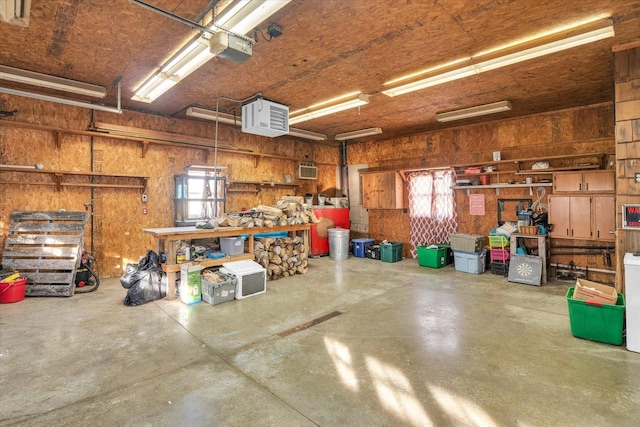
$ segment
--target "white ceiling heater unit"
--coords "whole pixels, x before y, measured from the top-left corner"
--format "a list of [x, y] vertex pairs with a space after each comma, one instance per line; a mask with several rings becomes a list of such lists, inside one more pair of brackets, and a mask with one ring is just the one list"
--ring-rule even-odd
[[242, 132], [271, 137], [281, 136], [289, 133], [289, 107], [262, 99], [258, 99], [242, 106]]

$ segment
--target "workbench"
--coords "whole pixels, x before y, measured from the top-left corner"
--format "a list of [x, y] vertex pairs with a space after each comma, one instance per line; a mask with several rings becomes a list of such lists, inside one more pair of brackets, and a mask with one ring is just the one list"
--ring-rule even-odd
[[237, 255], [214, 259], [207, 259], [200, 261], [189, 261], [199, 263], [202, 268], [222, 265], [227, 262], [242, 260], [254, 260], [254, 238], [255, 234], [279, 232], [288, 232], [291, 237], [298, 232], [302, 232], [303, 242], [307, 251], [309, 251], [309, 232], [311, 224], [299, 224], [301, 225], [244, 228], [240, 227], [219, 227], [212, 229], [200, 229], [193, 227], [178, 227], [141, 229], [145, 233], [150, 234], [157, 239], [157, 254], [166, 253], [166, 263], [162, 264], [163, 271], [167, 274], [167, 292], [166, 299], [173, 300], [175, 296], [176, 273], [180, 271], [180, 265], [177, 261], [176, 254], [177, 241], [248, 235], [248, 252]]

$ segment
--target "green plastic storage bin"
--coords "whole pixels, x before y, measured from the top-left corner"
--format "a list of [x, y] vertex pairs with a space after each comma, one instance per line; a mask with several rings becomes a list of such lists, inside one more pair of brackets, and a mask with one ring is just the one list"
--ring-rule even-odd
[[418, 259], [418, 264], [422, 266], [434, 268], [439, 268], [443, 267], [447, 265], [448, 249], [438, 246], [435, 248], [431, 248], [428, 246], [418, 246], [416, 247]]
[[385, 244], [381, 243], [380, 246], [381, 261], [388, 262], [396, 262], [402, 259], [402, 242], [389, 242], [389, 244]]
[[586, 339], [616, 345], [621, 345], [623, 341], [623, 331], [625, 308], [625, 302], [623, 294], [618, 294], [618, 298], [615, 305], [573, 299], [574, 288], [570, 287], [566, 295], [568, 306], [571, 330], [573, 336], [579, 338]]

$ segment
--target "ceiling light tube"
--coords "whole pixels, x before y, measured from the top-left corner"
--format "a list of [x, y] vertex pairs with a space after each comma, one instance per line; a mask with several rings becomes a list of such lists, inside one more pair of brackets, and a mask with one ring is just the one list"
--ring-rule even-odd
[[[136, 89], [132, 99], [148, 103], [152, 102], [194, 71], [216, 56], [209, 51], [209, 37], [201, 36], [185, 46], [153, 75], [144, 82]], [[221, 12], [221, 17], [208, 27], [216, 32], [221, 27], [232, 33], [244, 35], [256, 28], [258, 25], [290, 2], [292, 0], [236, 0]], [[174, 83], [158, 84], [158, 80], [170, 80]]]
[[8, 88], [0, 87], [0, 93], [4, 93], [19, 96], [40, 100], [64, 104], [79, 107], [102, 111], [121, 114], [122, 110], [119, 108], [111, 107], [72, 100], [41, 94]]
[[472, 66], [480, 72], [484, 72], [525, 61], [582, 45], [597, 41], [606, 38], [614, 36], [613, 25], [586, 33], [522, 50], [509, 54], [500, 56], [494, 59], [483, 61]]
[[216, 116], [216, 111], [200, 107], [188, 107], [186, 111], [186, 115], [190, 117], [194, 117], [209, 120], [215, 121], [217, 116], [218, 123], [225, 123], [230, 124], [241, 125], [241, 118], [230, 114], [218, 112]]
[[244, 35], [256, 28], [259, 24], [289, 3], [292, 0], [237, 0], [235, 4], [229, 5], [228, 12], [223, 11], [220, 18], [216, 19], [214, 25], [210, 28], [215, 30], [215, 26], [221, 27], [231, 32]]
[[104, 87], [87, 83], [49, 75], [6, 66], [0, 64], [0, 79], [46, 88], [69, 92], [77, 94], [91, 96], [100, 98], [104, 98], [107, 92]]
[[335, 135], [335, 140], [341, 140], [339, 141], [348, 140], [369, 136], [375, 135], [382, 134], [382, 129], [378, 127], [372, 127], [374, 128], [369, 128], [342, 133]]
[[446, 112], [436, 114], [436, 120], [440, 122], [446, 122], [481, 116], [511, 110], [512, 107], [510, 101], [500, 101], [493, 103], [487, 104]]
[[[541, 38], [528, 41], [499, 50], [474, 56], [469, 64], [462, 67], [416, 80], [382, 91], [386, 95], [391, 97], [419, 90], [426, 88], [517, 63], [542, 56], [561, 51], [614, 36], [614, 29], [612, 25], [602, 26], [603, 21], [599, 20], [591, 23], [548, 35]], [[400, 78], [387, 83], [387, 84], [407, 79]], [[582, 34], [571, 35], [582, 30]], [[424, 73], [415, 73], [420, 76]]]
[[306, 130], [297, 128], [289, 127], [289, 131], [288, 135], [307, 139], [311, 140], [320, 141], [327, 140], [327, 135]]
[[308, 111], [293, 117], [289, 116], [289, 125], [294, 124], [324, 116], [363, 105], [368, 104], [369, 100], [368, 95], [360, 93], [355, 98], [335, 104], [330, 105], [313, 111], [301, 110], [296, 111], [294, 114], [300, 111]]
[[429, 87], [439, 85], [448, 82], [468, 77], [479, 73], [472, 66], [465, 66], [467, 67], [460, 68], [447, 72], [422, 79], [382, 91], [383, 94], [392, 97], [423, 89]]

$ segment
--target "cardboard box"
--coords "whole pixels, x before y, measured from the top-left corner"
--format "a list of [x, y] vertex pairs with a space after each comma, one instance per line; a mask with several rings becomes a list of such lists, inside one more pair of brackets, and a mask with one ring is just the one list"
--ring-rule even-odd
[[586, 301], [594, 301], [602, 303], [615, 305], [618, 299], [618, 295], [616, 290], [614, 287], [594, 282], [580, 278], [577, 279], [573, 297], [575, 299]]
[[476, 252], [480, 252], [483, 250], [485, 237], [484, 235], [478, 235], [458, 233], [450, 234], [451, 249], [454, 251], [468, 252], [469, 253]]
[[182, 302], [186, 304], [193, 304], [201, 301], [202, 292], [201, 291], [201, 280], [200, 271], [202, 268], [199, 264], [195, 265], [191, 263], [184, 263], [181, 265], [180, 276], [180, 280], [179, 295]]

